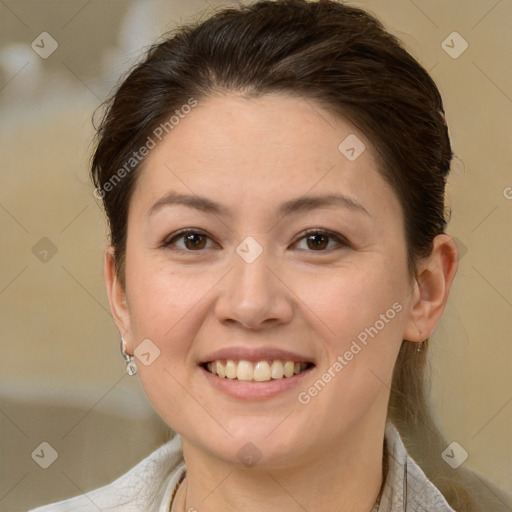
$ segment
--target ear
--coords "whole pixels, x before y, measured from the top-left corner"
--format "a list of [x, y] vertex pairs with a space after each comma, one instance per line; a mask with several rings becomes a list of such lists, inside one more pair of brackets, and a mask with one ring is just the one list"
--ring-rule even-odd
[[111, 245], [105, 249], [104, 260], [104, 272], [106, 288], [111, 311], [118, 330], [120, 334], [126, 341], [126, 349], [128, 353], [133, 353], [130, 318], [126, 297], [126, 293], [122, 285], [117, 278], [115, 261], [114, 256], [114, 249]]
[[409, 318], [404, 331], [403, 339], [420, 343], [430, 336], [437, 324], [445, 308], [452, 282], [458, 267], [458, 252], [456, 243], [450, 235], [446, 234], [436, 235], [433, 244], [433, 248], [429, 257], [422, 261], [418, 269], [412, 293], [413, 298], [410, 305]]

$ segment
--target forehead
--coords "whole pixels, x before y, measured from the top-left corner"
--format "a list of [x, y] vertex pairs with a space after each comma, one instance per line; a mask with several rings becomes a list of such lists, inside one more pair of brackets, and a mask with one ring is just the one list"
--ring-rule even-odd
[[133, 200], [142, 203], [147, 207], [170, 190], [210, 197], [216, 201], [254, 208], [267, 207], [274, 201], [282, 202], [287, 198], [316, 193], [343, 193], [374, 210], [381, 203], [390, 203], [395, 209], [399, 206], [394, 193], [379, 173], [371, 142], [346, 120], [334, 115], [313, 100], [279, 94], [273, 94], [250, 99], [234, 94], [212, 96], [198, 102], [196, 107], [183, 117], [148, 155], [141, 169]]

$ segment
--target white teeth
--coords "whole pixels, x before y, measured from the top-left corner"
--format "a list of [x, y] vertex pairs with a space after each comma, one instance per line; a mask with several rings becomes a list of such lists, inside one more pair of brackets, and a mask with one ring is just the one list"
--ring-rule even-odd
[[282, 362], [279, 360], [275, 360], [272, 362], [271, 369], [271, 377], [274, 379], [278, 379], [283, 377], [284, 375], [284, 371]]
[[271, 375], [270, 366], [267, 361], [261, 361], [256, 363], [254, 367], [253, 374], [253, 379], [257, 381], [267, 381], [271, 379]]
[[286, 361], [286, 362], [284, 365], [284, 376], [287, 377], [292, 377], [294, 374], [294, 369], [295, 367], [294, 362], [290, 361]]
[[225, 373], [227, 378], [231, 379], [235, 379], [237, 376], [237, 366], [233, 360], [228, 360], [225, 369]]
[[253, 380], [254, 372], [254, 370], [252, 365], [253, 364], [248, 361], [247, 361], [241, 360], [243, 361], [239, 361], [237, 369], [237, 379], [240, 380], [247, 380], [245, 381]]
[[223, 378], [262, 382], [279, 379], [284, 377], [288, 378], [300, 373], [308, 367], [308, 363], [301, 362], [274, 360], [270, 362], [266, 360], [259, 361], [255, 363], [245, 360], [236, 361], [228, 359], [224, 365], [220, 359], [206, 364], [207, 369], [213, 374]]
[[216, 373], [221, 377], [225, 377], [225, 368], [222, 364], [221, 361], [217, 361], [216, 364]]

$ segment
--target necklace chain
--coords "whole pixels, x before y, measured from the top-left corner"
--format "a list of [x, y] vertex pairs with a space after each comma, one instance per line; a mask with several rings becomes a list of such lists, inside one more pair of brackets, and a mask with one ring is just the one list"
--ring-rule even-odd
[[183, 481], [184, 480], [186, 475], [186, 471], [183, 472], [183, 473], [176, 483], [173, 490], [171, 497], [169, 508], [169, 512], [172, 512], [174, 500], [178, 489], [180, 485]]

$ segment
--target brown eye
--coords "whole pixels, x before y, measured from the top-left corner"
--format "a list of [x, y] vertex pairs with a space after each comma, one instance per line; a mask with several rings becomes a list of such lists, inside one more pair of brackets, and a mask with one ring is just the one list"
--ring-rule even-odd
[[184, 237], [185, 241], [185, 246], [189, 249], [193, 250], [196, 249], [200, 249], [204, 248], [206, 239], [203, 235], [199, 234], [189, 234]]
[[307, 238], [308, 247], [314, 250], [323, 249], [327, 248], [329, 237], [323, 234], [311, 234], [313, 235], [308, 235]]
[[[206, 248], [208, 237], [204, 234], [191, 230], [185, 230], [176, 234], [163, 243], [163, 247], [165, 247], [173, 250], [193, 252], [194, 251], [199, 251]], [[183, 240], [183, 245], [178, 245], [178, 242]]]
[[[298, 239], [297, 246], [304, 240], [306, 241], [306, 248], [299, 248], [299, 249], [311, 252], [328, 252], [337, 246], [338, 248], [347, 247], [350, 245], [348, 242], [343, 236], [336, 233], [322, 230], [309, 230], [311, 231], [301, 233], [302, 237]], [[334, 242], [334, 247], [328, 248], [330, 242]]]

